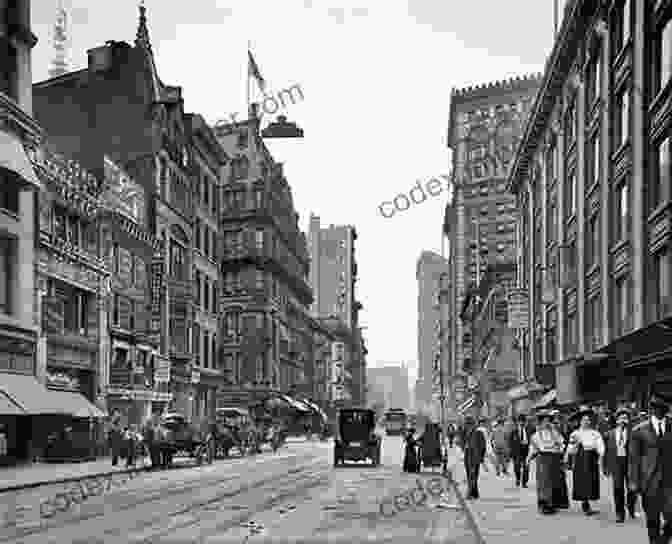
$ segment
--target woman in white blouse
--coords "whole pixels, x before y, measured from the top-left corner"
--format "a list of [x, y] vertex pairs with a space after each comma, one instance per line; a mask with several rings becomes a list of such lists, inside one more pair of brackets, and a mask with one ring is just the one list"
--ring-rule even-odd
[[602, 437], [598, 431], [593, 428], [594, 413], [590, 408], [584, 407], [576, 414], [580, 419], [580, 428], [571, 433], [565, 459], [570, 455], [574, 455], [572, 495], [573, 500], [582, 502], [582, 510], [588, 516], [597, 513], [590, 505], [590, 501], [600, 500], [600, 473], [599, 468], [605, 452], [605, 447]]

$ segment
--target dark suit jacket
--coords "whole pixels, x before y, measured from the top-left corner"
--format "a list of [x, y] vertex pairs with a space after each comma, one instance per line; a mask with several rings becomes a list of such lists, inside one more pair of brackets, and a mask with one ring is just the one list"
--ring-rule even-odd
[[633, 429], [629, 447], [629, 481], [642, 495], [654, 497], [665, 497], [669, 504], [660, 506], [672, 510], [672, 421], [668, 418], [665, 423], [666, 429], [665, 435], [659, 438], [654, 430], [650, 420], [643, 421]]
[[471, 429], [467, 429], [465, 432], [464, 453], [465, 457], [465, 463], [471, 466], [476, 466], [483, 462], [486, 451], [486, 442], [483, 433], [475, 426]]
[[[603, 458], [603, 468], [607, 473], [611, 475], [615, 474], [618, 454], [616, 429], [612, 429], [606, 433], [605, 444], [605, 454]], [[633, 430], [632, 427], [626, 427], [626, 439], [625, 443], [626, 459], [629, 457], [628, 453]]]
[[[527, 455], [527, 451], [523, 451], [521, 447], [521, 441], [522, 437], [517, 424], [511, 431], [508, 438], [510, 451], [513, 458], [519, 458]], [[534, 426], [530, 424], [526, 424], [525, 426], [527, 437], [527, 447], [529, 447], [529, 443], [536, 430]]]

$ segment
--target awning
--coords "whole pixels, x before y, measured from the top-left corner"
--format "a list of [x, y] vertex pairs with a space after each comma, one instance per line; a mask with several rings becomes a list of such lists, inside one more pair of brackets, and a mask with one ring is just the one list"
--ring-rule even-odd
[[36, 189], [40, 189], [41, 185], [29, 160], [22, 144], [16, 137], [9, 133], [0, 130], [0, 167], [15, 173], [26, 183], [33, 185]]
[[51, 414], [68, 414], [58, 402], [48, 389], [37, 381], [34, 376], [4, 373], [0, 373], [0, 391], [8, 397], [26, 413], [30, 415]]
[[105, 413], [89, 401], [84, 395], [75, 392], [61, 391], [52, 391], [48, 392], [58, 404], [68, 414], [78, 418], [102, 418], [107, 417]]
[[535, 403], [534, 408], [537, 409], [544, 407], [550, 404], [556, 400], [557, 396], [557, 389], [552, 389], [546, 393]]
[[0, 415], [5, 416], [12, 416], [23, 415], [26, 413], [4, 393], [0, 392]]
[[306, 413], [310, 413], [312, 410], [307, 406], [303, 403], [291, 397], [284, 395], [280, 396], [294, 409], [300, 412]]
[[465, 412], [474, 405], [476, 401], [476, 397], [475, 396], [471, 396], [471, 397], [457, 407], [457, 412], [461, 414]]

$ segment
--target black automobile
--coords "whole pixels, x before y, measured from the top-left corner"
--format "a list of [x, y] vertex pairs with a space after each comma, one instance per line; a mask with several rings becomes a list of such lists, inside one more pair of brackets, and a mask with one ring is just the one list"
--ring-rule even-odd
[[372, 465], [377, 467], [380, 463], [381, 451], [381, 438], [375, 433], [376, 421], [376, 415], [372, 409], [340, 409], [337, 418], [337, 434], [334, 444], [334, 466], [343, 465], [347, 461], [357, 461], [370, 460]]

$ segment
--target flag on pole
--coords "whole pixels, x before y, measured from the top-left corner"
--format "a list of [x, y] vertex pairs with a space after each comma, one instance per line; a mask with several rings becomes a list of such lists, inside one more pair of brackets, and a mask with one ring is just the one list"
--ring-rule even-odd
[[266, 82], [262, 76], [260, 72], [259, 68], [250, 50], [248, 48], [248, 77], [254, 78], [262, 92], [266, 91], [265, 90]]

